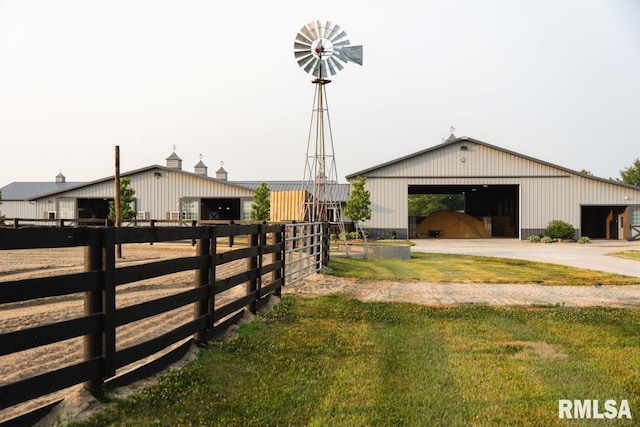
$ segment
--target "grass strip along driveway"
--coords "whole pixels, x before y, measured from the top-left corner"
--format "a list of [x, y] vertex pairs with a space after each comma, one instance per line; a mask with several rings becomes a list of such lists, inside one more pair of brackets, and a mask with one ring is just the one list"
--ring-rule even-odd
[[640, 278], [591, 270], [579, 269], [567, 266], [514, 259], [465, 255], [428, 253], [413, 252], [410, 260], [370, 259], [339, 257], [331, 257], [329, 274], [341, 277], [348, 277], [369, 280], [396, 280], [405, 281], [410, 280], [434, 282], [463, 283], [531, 283], [549, 285], [623, 285], [640, 284]]
[[640, 251], [631, 250], [629, 251], [623, 251], [610, 253], [609, 255], [632, 260], [640, 261]]
[[[440, 426], [569, 425], [558, 417], [559, 399], [611, 399], [628, 402], [633, 418], [616, 420], [614, 425], [633, 425], [640, 416], [640, 311], [634, 309], [543, 307], [516, 308], [469, 305], [454, 307], [437, 307], [392, 303], [363, 303], [337, 294], [310, 299], [286, 295], [278, 305], [240, 328], [235, 338], [212, 342], [192, 364], [163, 376], [157, 384], [133, 397], [118, 402], [82, 425], [209, 425], [232, 426], [387, 426], [410, 425]], [[611, 420], [588, 420], [589, 426], [612, 425]]]

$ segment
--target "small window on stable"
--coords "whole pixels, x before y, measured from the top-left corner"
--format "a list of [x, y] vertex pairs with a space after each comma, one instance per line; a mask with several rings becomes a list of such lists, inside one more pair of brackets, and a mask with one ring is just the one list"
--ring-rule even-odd
[[631, 227], [632, 226], [640, 226], [640, 209], [636, 208], [635, 209], [631, 209], [629, 218]]
[[76, 205], [75, 200], [60, 200], [59, 203], [59, 218], [64, 219], [74, 219], [76, 216]]
[[250, 200], [244, 200], [242, 203], [242, 219], [245, 220], [249, 220], [251, 219], [250, 215], [252, 210], [252, 206], [253, 202]]
[[198, 200], [186, 200], [182, 201], [181, 218], [183, 220], [198, 220]]

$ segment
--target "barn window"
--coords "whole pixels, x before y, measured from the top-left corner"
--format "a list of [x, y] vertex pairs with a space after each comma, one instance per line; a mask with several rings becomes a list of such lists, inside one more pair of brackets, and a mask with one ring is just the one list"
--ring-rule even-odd
[[198, 220], [198, 200], [183, 200], [181, 206], [181, 220]]
[[252, 210], [252, 203], [254, 203], [250, 200], [243, 200], [242, 203], [242, 219], [245, 220], [250, 220], [250, 214]]
[[630, 222], [631, 226], [639, 226], [640, 224], [640, 209], [631, 209], [630, 214]]
[[76, 219], [76, 207], [75, 200], [59, 200], [59, 218], [64, 219]]

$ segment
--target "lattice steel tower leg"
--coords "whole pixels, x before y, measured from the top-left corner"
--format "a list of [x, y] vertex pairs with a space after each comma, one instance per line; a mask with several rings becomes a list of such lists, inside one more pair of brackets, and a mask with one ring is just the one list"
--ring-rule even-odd
[[338, 178], [332, 134], [325, 87], [331, 81], [323, 78], [317, 78], [312, 81], [316, 86], [315, 91], [314, 102], [306, 154], [306, 159], [303, 183], [303, 189], [309, 195], [304, 207], [305, 219], [314, 222], [327, 222], [336, 223], [341, 234], [345, 231], [341, 205], [338, 195]]
[[344, 233], [344, 225], [341, 206], [338, 197], [338, 178], [325, 89], [326, 84], [330, 83], [326, 76], [335, 74], [344, 68], [344, 64], [351, 62], [362, 65], [363, 50], [362, 46], [352, 46], [347, 38], [346, 32], [339, 26], [329, 21], [316, 20], [302, 27], [296, 36], [294, 44], [294, 55], [299, 66], [316, 78], [312, 81], [316, 86], [312, 116], [307, 149], [303, 186], [307, 196], [304, 206], [305, 219], [311, 221], [334, 222], [338, 224], [339, 232]]

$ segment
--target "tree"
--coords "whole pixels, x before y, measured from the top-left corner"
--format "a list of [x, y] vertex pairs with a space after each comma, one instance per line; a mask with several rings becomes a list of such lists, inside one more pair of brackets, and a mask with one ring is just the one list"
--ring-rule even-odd
[[262, 182], [254, 191], [254, 203], [251, 204], [252, 209], [250, 213], [250, 219], [257, 221], [266, 221], [270, 219], [270, 206], [269, 193], [270, 191], [266, 183]]
[[344, 215], [354, 221], [356, 226], [356, 232], [359, 227], [366, 242], [366, 236], [360, 222], [371, 218], [371, 211], [370, 207], [371, 203], [370, 198], [370, 192], [365, 189], [366, 178], [360, 175], [352, 184], [350, 197], [345, 206]]
[[621, 171], [620, 170], [621, 179], [617, 179], [618, 181], [637, 186], [640, 186], [640, 158], [637, 158], [632, 165], [627, 167]]
[[420, 194], [418, 195], [409, 195], [408, 202], [408, 212], [409, 216], [427, 217], [430, 214], [436, 211], [442, 210], [457, 211], [464, 209], [464, 195], [460, 194]]
[[[131, 180], [128, 178], [121, 178], [119, 187], [120, 195], [120, 204], [121, 218], [124, 220], [131, 220], [136, 218], [136, 211], [132, 208], [135, 197], [135, 192], [131, 186]], [[115, 220], [116, 216], [115, 201], [109, 201], [109, 220]]]

